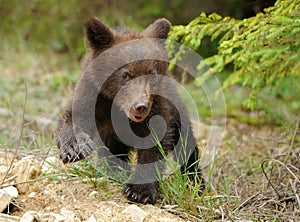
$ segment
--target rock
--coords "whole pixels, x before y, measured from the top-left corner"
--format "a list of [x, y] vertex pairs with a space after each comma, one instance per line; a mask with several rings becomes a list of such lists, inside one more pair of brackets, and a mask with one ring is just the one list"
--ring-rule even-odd
[[[0, 222], [15, 222], [20, 221], [20, 218], [16, 216], [12, 216], [7, 214], [0, 213]], [[1, 208], [1, 204], [0, 206]]]
[[98, 192], [96, 191], [93, 191], [87, 196], [91, 197], [99, 195], [98, 194]]
[[26, 213], [21, 217], [20, 222], [37, 222], [41, 221], [40, 217], [36, 211], [26, 211], [28, 212], [24, 212]]
[[100, 218], [107, 221], [108, 221], [112, 218], [119, 207], [120, 206], [116, 203], [112, 201], [102, 201], [104, 202], [100, 202], [99, 207], [100, 212], [102, 213], [100, 214], [104, 216]]
[[2, 189], [0, 189], [0, 213], [4, 211], [11, 203], [13, 200], [13, 199], [18, 197], [18, 192], [16, 188], [12, 186], [10, 186]]
[[53, 156], [50, 157], [48, 157], [43, 161], [42, 166], [42, 172], [45, 173], [50, 173], [64, 166], [62, 166], [62, 161], [57, 158]]
[[64, 222], [79, 222], [80, 220], [81, 219], [77, 218], [74, 212], [66, 208], [62, 208], [60, 214], [65, 217], [65, 218]]
[[35, 192], [31, 192], [28, 196], [28, 198], [34, 198], [35, 197], [37, 193]]
[[[146, 222], [166, 222], [170, 221], [175, 222], [182, 222], [186, 221], [186, 220], [174, 215], [170, 213], [165, 210], [159, 208], [152, 205], [145, 205], [125, 204], [121, 202], [108, 201], [104, 201], [97, 204], [98, 210], [91, 211], [97, 222], [115, 221], [119, 221]], [[92, 215], [89, 214], [87, 218], [88, 218]]]
[[72, 211], [68, 209], [63, 207], [60, 212], [61, 214], [62, 215], [66, 217], [67, 218], [74, 218], [75, 217], [75, 213]]
[[145, 218], [148, 214], [146, 212], [136, 205], [132, 204], [133, 205], [130, 205], [123, 210], [122, 213], [126, 213], [126, 214], [130, 215], [132, 222], [143, 222]]
[[50, 222], [54, 222], [63, 221], [67, 219], [63, 216], [62, 215], [51, 212], [49, 215], [48, 221]]
[[177, 205], [166, 205], [162, 206], [162, 210], [163, 209], [171, 210], [176, 208], [180, 206]]
[[18, 190], [13, 186], [8, 186], [10, 187], [6, 187], [2, 189], [2, 190], [11, 196], [11, 197], [16, 198], [18, 197]]
[[8, 207], [11, 202], [13, 198], [11, 196], [4, 192], [1, 192], [1, 189], [0, 191], [0, 212], [2, 212]]
[[[45, 221], [50, 222], [61, 222], [59, 221], [68, 222], [79, 222], [81, 221], [76, 218], [74, 219], [69, 219], [65, 216], [51, 212], [51, 213], [42, 214], [35, 211], [28, 211], [21, 217], [20, 221], [23, 222], [41, 222]], [[1, 219], [0, 221], [1, 222]]]
[[97, 222], [96, 217], [95, 219], [94, 215], [90, 216], [87, 220], [87, 222]]
[[186, 221], [186, 220], [176, 216], [168, 212], [167, 211], [152, 205], [143, 205], [142, 207], [148, 214], [148, 215], [145, 219], [145, 220], [151, 222], [149, 221], [162, 222], [170, 222], [168, 221], [177, 222], [181, 222]]
[[15, 181], [17, 183], [23, 183], [17, 185], [17, 190], [18, 188], [19, 193], [23, 194], [27, 192], [28, 188], [28, 184], [22, 182], [27, 182], [27, 181], [35, 179], [40, 174], [41, 170], [41, 166], [39, 161], [33, 156], [26, 156], [16, 163], [13, 169], [11, 174], [16, 176]]

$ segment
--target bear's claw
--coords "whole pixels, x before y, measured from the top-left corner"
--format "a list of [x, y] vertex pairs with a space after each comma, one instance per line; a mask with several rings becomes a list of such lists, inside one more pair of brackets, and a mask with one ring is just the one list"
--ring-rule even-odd
[[95, 147], [94, 143], [90, 137], [86, 134], [82, 132], [77, 134], [76, 135], [74, 141], [69, 141], [69, 143], [64, 145], [60, 151], [60, 157], [64, 163], [75, 162], [90, 156]]
[[127, 196], [128, 200], [135, 202], [146, 204], [153, 204], [156, 202], [157, 190], [157, 185], [155, 181], [154, 183], [142, 184], [127, 184], [124, 188], [122, 192], [124, 194]]

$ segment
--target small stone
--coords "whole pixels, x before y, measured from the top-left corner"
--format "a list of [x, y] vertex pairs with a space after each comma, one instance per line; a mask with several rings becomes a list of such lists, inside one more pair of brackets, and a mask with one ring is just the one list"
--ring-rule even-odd
[[96, 217], [95, 219], [94, 215], [93, 215], [89, 217], [87, 221], [88, 222], [97, 222]]
[[59, 214], [58, 214], [51, 212], [49, 215], [49, 220], [59, 222], [57, 221], [62, 221], [66, 220], [66, 217]]
[[112, 210], [109, 208], [108, 207], [105, 211], [105, 214], [109, 216], [113, 216], [113, 210]]
[[93, 191], [88, 195], [89, 197], [96, 196], [98, 195], [98, 192], [97, 191]]
[[62, 195], [61, 198], [62, 201], [64, 201], [66, 197], [66, 195]]
[[35, 192], [31, 192], [28, 196], [28, 198], [34, 198], [35, 197], [37, 193]]
[[45, 212], [49, 212], [50, 211], [51, 213], [52, 209], [50, 206], [46, 206], [48, 207], [45, 207]]
[[17, 198], [18, 196], [18, 190], [13, 186], [8, 186], [10, 187], [6, 187], [2, 189], [2, 190], [8, 194], [12, 197]]
[[75, 216], [75, 213], [72, 211], [66, 208], [62, 208], [60, 214], [64, 216], [66, 219], [67, 221], [69, 219], [74, 220]]
[[23, 183], [17, 185], [17, 190], [18, 188], [19, 193], [23, 194], [27, 192], [28, 188], [28, 184], [22, 182], [27, 182], [27, 181], [35, 179], [40, 174], [41, 170], [40, 162], [33, 156], [32, 155], [30, 156], [26, 156], [16, 163], [12, 171], [12, 175], [16, 175], [16, 177], [15, 182], [19, 183]]
[[[0, 165], [0, 175], [2, 174], [4, 176], [8, 170], [10, 168], [8, 166], [4, 166]], [[2, 176], [1, 178], [0, 176], [1, 181], [3, 180]]]
[[44, 214], [40, 213], [38, 214], [39, 216], [39, 218], [41, 222], [50, 222], [49, 217], [49, 213], [42, 213]]
[[161, 208], [165, 209], [169, 209], [167, 210], [173, 209], [178, 207], [178, 205], [165, 205]]
[[16, 216], [12, 216], [7, 214], [0, 213], [0, 221], [3, 222], [1, 221], [6, 222], [15, 222], [20, 221], [20, 218]]
[[0, 213], [4, 211], [9, 205], [12, 201], [13, 199], [14, 198], [2, 189], [0, 189]]
[[146, 212], [136, 205], [132, 204], [133, 205], [130, 205], [123, 210], [122, 213], [126, 213], [126, 214], [130, 215], [132, 222], [143, 222], [145, 218], [148, 214]]
[[52, 193], [47, 189], [43, 191], [44, 195], [50, 195]]
[[26, 211], [28, 212], [24, 212], [26, 213], [21, 217], [20, 222], [37, 222], [41, 221], [37, 212], [35, 211]]

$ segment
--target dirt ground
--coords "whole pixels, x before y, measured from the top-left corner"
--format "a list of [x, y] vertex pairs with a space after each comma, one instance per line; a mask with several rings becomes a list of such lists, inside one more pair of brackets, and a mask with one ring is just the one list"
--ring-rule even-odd
[[[59, 174], [59, 171], [67, 171], [70, 166], [64, 166], [59, 162], [54, 169], [52, 164], [50, 165], [45, 162], [40, 161], [41, 167], [41, 174], [33, 178], [28, 178], [26, 183], [12, 181], [19, 191], [19, 196], [12, 201], [5, 213], [22, 218], [26, 212], [30, 212], [36, 215], [36, 221], [129, 221], [186, 221], [182, 217], [186, 217], [184, 214], [180, 217], [169, 212], [165, 209], [161, 209], [159, 206], [145, 205], [138, 205], [128, 202], [126, 198], [121, 194], [122, 187], [115, 183], [109, 182], [104, 178], [92, 178], [86, 179], [80, 178], [76, 175], [66, 174], [65, 173]], [[26, 157], [19, 161], [15, 160], [17, 166], [21, 161], [30, 157], [35, 161], [37, 160], [32, 155]], [[7, 160], [13, 155], [1, 153], [1, 157], [6, 156]], [[35, 166], [35, 163], [31, 163], [29, 167]], [[9, 174], [10, 179], [14, 177], [12, 174]], [[51, 160], [60, 161], [54, 157]], [[0, 216], [0, 221], [4, 220]], [[95, 179], [94, 183], [90, 182]], [[131, 209], [133, 205], [135, 208]], [[24, 187], [19, 187], [21, 185]]]
[[[34, 210], [43, 214], [51, 212], [58, 214], [63, 214], [63, 210], [71, 212], [75, 214], [74, 219], [80, 219], [81, 221], [85, 221], [92, 217], [95, 217], [97, 221], [133, 221], [130, 215], [129, 215], [123, 211], [130, 205], [120, 193], [112, 195], [108, 198], [103, 198], [100, 190], [95, 190], [90, 184], [84, 183], [81, 181], [74, 181], [67, 179], [61, 179], [55, 183], [50, 183], [46, 181], [35, 183], [33, 187], [31, 187], [30, 192], [20, 196], [17, 201], [19, 210], [14, 211], [13, 215], [20, 216], [24, 215], [24, 211]], [[167, 211], [151, 205], [139, 205], [139, 207], [147, 213], [144, 221], [185, 221], [181, 218], [168, 212]], [[121, 187], [115, 187], [112, 183], [108, 190], [119, 190]]]
[[[300, 131], [297, 123], [294, 128], [278, 129], [267, 126], [254, 126], [228, 119], [224, 138], [218, 150], [213, 149], [214, 143], [208, 141], [207, 136], [198, 139], [201, 147], [207, 146], [206, 154], [202, 164], [205, 179], [209, 182], [209, 192], [205, 193], [202, 198], [213, 200], [212, 205], [194, 206], [198, 209], [199, 215], [191, 215], [185, 212], [180, 206], [168, 205], [164, 202], [164, 197], [160, 194], [158, 201], [155, 205], [138, 205], [128, 202], [125, 197], [121, 194], [122, 186], [102, 178], [85, 178], [65, 173], [71, 166], [62, 165], [57, 158], [54, 167], [50, 165], [41, 167], [41, 172], [35, 179], [26, 182], [26, 192], [20, 193], [8, 210], [11, 215], [21, 217], [28, 211], [35, 211], [40, 221], [57, 221], [222, 221], [226, 220], [271, 221], [300, 221], [300, 215], [300, 165], [299, 161], [300, 157]], [[39, 161], [41, 165], [46, 164], [43, 160], [45, 156], [58, 156], [55, 147], [51, 151], [33, 150], [28, 153], [20, 151], [15, 162], [25, 156], [32, 155]], [[206, 134], [208, 130], [199, 132]]]

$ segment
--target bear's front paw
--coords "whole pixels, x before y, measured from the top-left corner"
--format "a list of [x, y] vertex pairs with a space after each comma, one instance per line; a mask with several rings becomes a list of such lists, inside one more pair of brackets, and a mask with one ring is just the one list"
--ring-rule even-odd
[[128, 200], [135, 202], [146, 204], [148, 203], [150, 204], [154, 204], [156, 201], [158, 185], [157, 181], [153, 183], [143, 184], [126, 184], [122, 192], [124, 194], [127, 196]]
[[82, 132], [76, 134], [76, 136], [73, 136], [73, 138], [64, 144], [60, 147], [60, 157], [64, 163], [75, 162], [90, 156], [95, 147], [94, 143], [90, 136]]

